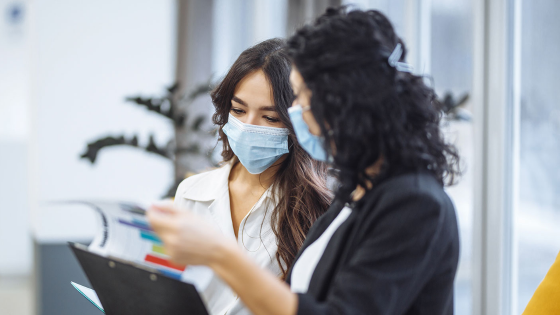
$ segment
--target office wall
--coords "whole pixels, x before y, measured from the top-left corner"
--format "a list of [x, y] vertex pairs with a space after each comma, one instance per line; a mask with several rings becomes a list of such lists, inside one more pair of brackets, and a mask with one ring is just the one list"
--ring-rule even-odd
[[57, 243], [90, 239], [95, 231], [95, 216], [90, 210], [79, 207], [49, 205], [48, 201], [70, 199], [118, 199], [145, 201], [159, 198], [165, 193], [172, 181], [171, 163], [161, 157], [128, 147], [113, 147], [101, 151], [94, 166], [78, 156], [85, 151], [86, 143], [101, 136], [138, 135], [140, 143], [145, 145], [152, 132], [158, 144], [164, 145], [171, 136], [171, 126], [165, 118], [149, 112], [144, 108], [124, 101], [126, 96], [141, 94], [145, 96], [158, 95], [174, 81], [175, 47], [175, 1], [106, 0], [89, 2], [67, 0], [55, 1], [40, 0], [33, 3], [33, 54], [31, 58], [33, 66], [30, 163], [32, 221], [34, 236], [39, 243]]
[[30, 35], [28, 10], [28, 1], [16, 1], [0, 0], [0, 57], [0, 276], [9, 275], [21, 275], [29, 272], [31, 264], [31, 243], [29, 235], [29, 215], [27, 199], [27, 156], [28, 146], [29, 116], [30, 64], [29, 59]]

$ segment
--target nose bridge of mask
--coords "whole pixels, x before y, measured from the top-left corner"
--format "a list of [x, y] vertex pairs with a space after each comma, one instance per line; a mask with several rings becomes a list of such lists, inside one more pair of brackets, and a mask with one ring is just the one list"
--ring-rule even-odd
[[278, 128], [245, 124], [240, 121], [231, 115], [230, 114], [228, 122], [223, 128], [223, 130], [229, 138], [233, 139], [238, 143], [236, 144], [247, 148], [245, 149], [253, 148], [258, 151], [258, 147], [275, 148], [278, 152], [287, 153], [288, 149], [287, 137], [290, 131], [286, 128]]
[[262, 134], [268, 135], [285, 136], [289, 135], [289, 130], [286, 128], [280, 128], [263, 126], [247, 124], [242, 122], [238, 119], [230, 114], [228, 120], [231, 123], [240, 129], [247, 132]]

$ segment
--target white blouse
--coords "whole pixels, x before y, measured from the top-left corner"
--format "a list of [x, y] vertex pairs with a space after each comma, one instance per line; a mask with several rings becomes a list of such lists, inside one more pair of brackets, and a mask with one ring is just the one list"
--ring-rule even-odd
[[[235, 239], [235, 235], [231, 218], [228, 178], [232, 167], [232, 163], [228, 163], [221, 168], [192, 176], [186, 179], [179, 185], [174, 202], [176, 207], [189, 210], [204, 218], [219, 229], [225, 236]], [[270, 187], [257, 202], [252, 209], [241, 222], [239, 229], [237, 242], [241, 249], [261, 267], [269, 270], [280, 277], [281, 271], [276, 259], [277, 244], [275, 236], [271, 228], [270, 218], [275, 205], [272, 198], [272, 187]], [[245, 314], [251, 314], [234, 292], [217, 276], [212, 274], [208, 285], [204, 288], [198, 288], [210, 314], [215, 315], [234, 314], [238, 315]]]
[[336, 231], [347, 219], [350, 215], [352, 211], [349, 207], [344, 207], [319, 238], [306, 248], [295, 263], [292, 270], [290, 282], [291, 291], [295, 293], [307, 293], [310, 281], [315, 269], [325, 250], [331, 238]]

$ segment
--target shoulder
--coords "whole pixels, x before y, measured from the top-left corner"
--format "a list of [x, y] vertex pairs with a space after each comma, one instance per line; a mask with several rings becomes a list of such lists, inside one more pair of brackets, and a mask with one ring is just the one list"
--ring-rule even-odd
[[453, 208], [451, 201], [443, 187], [432, 174], [425, 172], [412, 172], [390, 178], [383, 182], [372, 192], [371, 197], [379, 199], [380, 201], [389, 202], [412, 200], [432, 203], [443, 208]]
[[438, 231], [449, 236], [457, 235], [457, 225], [455, 211], [453, 204], [441, 185], [434, 176], [426, 172], [416, 172], [396, 176], [385, 181], [367, 194], [360, 208], [363, 212], [363, 220], [374, 226], [381, 224], [396, 230], [403, 230], [433, 232]]
[[387, 180], [366, 195], [364, 201], [361, 205], [357, 219], [361, 227], [359, 235], [359, 240], [376, 243], [386, 243], [388, 251], [396, 245], [414, 244], [417, 251], [429, 252], [435, 257], [442, 257], [444, 252], [452, 253], [447, 258], [453, 260], [458, 257], [459, 243], [457, 220], [453, 204], [436, 178], [428, 173], [413, 173], [403, 175]]
[[222, 186], [227, 182], [231, 168], [231, 164], [226, 164], [219, 168], [193, 175], [182, 181], [178, 187], [175, 198], [186, 197], [190, 199], [203, 200], [210, 200], [214, 199], [216, 190]]

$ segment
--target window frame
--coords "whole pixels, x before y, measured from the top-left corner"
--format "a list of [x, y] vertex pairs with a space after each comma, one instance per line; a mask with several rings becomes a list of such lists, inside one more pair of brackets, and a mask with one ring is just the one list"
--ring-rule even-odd
[[514, 228], [514, 216], [516, 212], [519, 170], [519, 124], [520, 40], [520, 0], [474, 0], [473, 7], [474, 27], [473, 68], [473, 97], [475, 146], [474, 173], [473, 263], [473, 314], [489, 315], [500, 314], [517, 314], [512, 298], [517, 287], [517, 279], [516, 246]]

